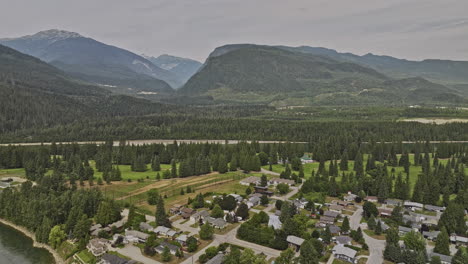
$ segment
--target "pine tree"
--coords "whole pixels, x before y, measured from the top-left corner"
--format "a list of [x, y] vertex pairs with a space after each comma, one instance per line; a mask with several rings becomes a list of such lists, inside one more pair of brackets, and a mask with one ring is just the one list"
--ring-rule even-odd
[[343, 220], [342, 226], [341, 227], [341, 231], [346, 234], [347, 233], [348, 233], [350, 229], [350, 225], [349, 220], [347, 216], [345, 216]]
[[162, 197], [160, 196], [159, 196], [156, 208], [155, 219], [156, 223], [158, 226], [162, 226], [171, 227], [171, 224], [167, 216], [164, 205], [164, 201]]
[[160, 161], [160, 157], [157, 155], [156, 154], [153, 158], [151, 166], [153, 171], [159, 171], [161, 170]]
[[445, 255], [450, 255], [449, 242], [450, 244], [449, 237], [449, 236], [444, 226], [441, 231], [438, 235], [436, 241], [434, 252]]
[[348, 154], [346, 150], [345, 150], [342, 155], [341, 157], [340, 164], [340, 170], [343, 171], [347, 171], [349, 169], [348, 166]]
[[177, 178], [177, 169], [175, 160], [172, 160], [171, 163], [171, 178]]

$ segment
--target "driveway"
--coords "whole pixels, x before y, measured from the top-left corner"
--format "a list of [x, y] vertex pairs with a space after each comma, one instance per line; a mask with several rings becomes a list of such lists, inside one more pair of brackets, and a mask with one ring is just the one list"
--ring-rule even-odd
[[134, 260], [135, 260], [144, 264], [161, 264], [161, 263], [157, 261], [142, 255], [140, 248], [130, 244], [128, 244], [123, 248], [115, 248], [115, 251]]
[[264, 174], [267, 174], [275, 176], [280, 176], [280, 174], [272, 171], [261, 168], [261, 171], [260, 172]]

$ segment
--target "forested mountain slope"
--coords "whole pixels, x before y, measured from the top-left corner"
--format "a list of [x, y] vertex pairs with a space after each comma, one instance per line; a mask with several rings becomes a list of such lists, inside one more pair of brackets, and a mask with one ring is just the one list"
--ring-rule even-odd
[[212, 53], [199, 71], [179, 90], [179, 94], [200, 96], [208, 95], [219, 101], [257, 103], [269, 103], [276, 106], [289, 105], [368, 105], [383, 104], [462, 103], [467, 101], [459, 95], [458, 91], [439, 84], [435, 84], [421, 78], [410, 78], [399, 80], [390, 78], [373, 69], [349, 62], [339, 61], [329, 57], [285, 50], [280, 48], [245, 44], [246, 45], [229, 45], [218, 48]]
[[86, 81], [104, 85], [109, 89], [117, 87], [114, 91], [121, 93], [136, 94], [140, 92], [159, 93], [169, 94], [173, 92], [168, 83], [176, 87], [181, 85], [176, 76], [169, 71], [159, 68], [143, 57], [126, 50], [99, 42], [93, 39], [81, 36], [77, 33], [58, 30], [50, 30], [40, 32], [34, 35], [11, 39], [1, 39], [0, 43], [24, 53], [31, 55], [56, 66], [71, 75]]
[[59, 70], [31, 56], [20, 53], [10, 48], [0, 45], [0, 96], [1, 100], [0, 109], [0, 132], [4, 132], [33, 127], [37, 128], [66, 123], [85, 118], [89, 119], [131, 115], [144, 115], [172, 109], [172, 107], [126, 96], [112, 96], [110, 92], [100, 87], [74, 80]]

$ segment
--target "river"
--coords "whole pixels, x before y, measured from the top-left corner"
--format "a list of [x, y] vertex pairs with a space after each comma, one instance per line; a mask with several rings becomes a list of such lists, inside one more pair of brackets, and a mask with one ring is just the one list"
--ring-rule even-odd
[[33, 247], [33, 241], [22, 233], [10, 227], [0, 223], [0, 264], [48, 264], [55, 263], [53, 256], [46, 250], [41, 248], [37, 248]]

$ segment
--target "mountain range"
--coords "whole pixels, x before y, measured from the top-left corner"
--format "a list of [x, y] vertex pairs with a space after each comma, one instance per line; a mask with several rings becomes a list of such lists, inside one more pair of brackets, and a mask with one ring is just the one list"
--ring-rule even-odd
[[[173, 88], [179, 88], [189, 78], [183, 75], [184, 67], [180, 65], [177, 72], [159, 67], [144, 57], [120, 48], [102, 43], [93, 39], [85, 37], [77, 33], [60, 30], [49, 30], [18, 38], [0, 39], [0, 43], [24, 53], [38, 58], [64, 71], [71, 76], [89, 82], [100, 85], [115, 92], [132, 95], [173, 94]], [[179, 64], [183, 63], [183, 59], [179, 57]], [[190, 59], [190, 72], [193, 67]]]
[[467, 102], [462, 92], [454, 88], [438, 83], [434, 83], [414, 74], [408, 73], [412, 77], [399, 78], [395, 75], [387, 75], [363, 63], [357, 63], [347, 59], [308, 52], [294, 48], [266, 46], [247, 44], [221, 46], [214, 50], [199, 71], [178, 92], [185, 95], [210, 96], [216, 101], [221, 102], [250, 103], [264, 103], [276, 106], [295, 105], [358, 105], [381, 104], [399, 105], [416, 104], [462, 104]]
[[[252, 44], [235, 44], [218, 47], [211, 53], [203, 64], [194, 60], [167, 55], [156, 57], [136, 54], [130, 51], [103, 43], [76, 33], [60, 30], [49, 30], [18, 38], [0, 39], [0, 43], [21, 52], [35, 57], [48, 64], [55, 74], [73, 82], [69, 87], [62, 86], [60, 93], [74, 89], [87, 89], [103, 92], [110, 91], [114, 94], [122, 94], [140, 98], [179, 104], [266, 104], [274, 106], [303, 105], [392, 105], [429, 104], [458, 105], [467, 103], [468, 91], [468, 62], [441, 60], [410, 61], [391, 57], [368, 54], [361, 56], [349, 53], [342, 53], [329, 49], [304, 46], [298, 47], [256, 45]], [[13, 78], [17, 83], [21, 78]]]

